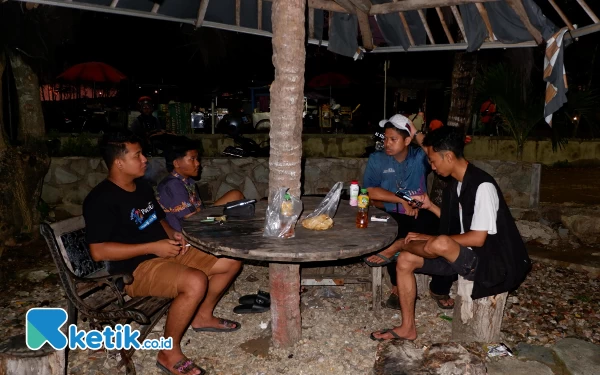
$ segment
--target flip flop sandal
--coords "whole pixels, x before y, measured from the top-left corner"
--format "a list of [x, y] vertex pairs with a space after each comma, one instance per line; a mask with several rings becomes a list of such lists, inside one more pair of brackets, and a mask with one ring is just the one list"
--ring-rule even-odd
[[[196, 332], [231, 332], [239, 330], [241, 328], [241, 324], [237, 322], [231, 320], [219, 318], [219, 324], [225, 326], [227, 326], [224, 328], [211, 327], [191, 328]], [[228, 325], [232, 325], [235, 324], [235, 327], [230, 328], [226, 328]]]
[[454, 303], [450, 305], [446, 305], [442, 304], [441, 300], [448, 300], [452, 298], [447, 294], [443, 295], [439, 295], [434, 293], [430, 290], [429, 293], [430, 295], [436, 302], [439, 308], [444, 309], [453, 309], [454, 307]]
[[264, 292], [259, 292], [253, 300], [249, 300], [252, 295], [242, 296], [239, 301], [242, 304], [233, 308], [233, 313], [240, 314], [262, 313], [270, 310], [270, 301], [269, 294]]
[[252, 294], [243, 296], [239, 298], [239, 304], [244, 305], [253, 305], [255, 304], [265, 306], [270, 306], [270, 293], [259, 290], [257, 294]]
[[384, 262], [378, 263], [372, 262], [367, 260], [368, 257], [364, 258], [363, 260], [368, 266], [373, 267], [378, 267], [385, 266], [393, 262], [395, 262], [398, 256], [399, 252], [395, 254], [394, 253], [394, 257], [388, 258], [381, 254], [376, 254], [374, 255], [380, 258], [385, 261]]
[[[200, 375], [205, 375], [207, 371], [198, 366], [191, 360], [185, 357], [173, 366], [177, 373], [182, 374], [190, 374], [192, 370], [196, 369], [200, 370]], [[157, 361], [156, 366], [161, 370], [167, 374], [172, 375], [173, 373], [163, 365]]]
[[381, 331], [379, 331], [380, 334], [390, 333], [393, 337], [394, 338], [390, 339], [377, 338], [373, 335], [378, 332], [377, 331], [371, 333], [370, 338], [375, 341], [381, 341], [400, 340], [408, 340], [406, 339], [401, 337], [392, 330], [394, 329], [385, 329]]

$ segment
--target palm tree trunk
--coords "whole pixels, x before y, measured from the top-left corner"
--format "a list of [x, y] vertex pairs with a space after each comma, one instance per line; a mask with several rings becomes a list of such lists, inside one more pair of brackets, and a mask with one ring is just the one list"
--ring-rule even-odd
[[32, 140], [39, 139], [43, 137], [45, 133], [45, 128], [43, 114], [41, 104], [40, 90], [38, 76], [24, 60], [20, 54], [10, 53], [9, 57], [15, 80], [15, 84], [18, 95], [19, 121], [18, 128], [18, 140], [26, 143]]
[[466, 131], [471, 121], [472, 109], [474, 97], [474, 80], [476, 76], [477, 62], [477, 53], [456, 52], [455, 57], [452, 78], [451, 101], [447, 124], [448, 126], [463, 127]]
[[17, 91], [19, 114], [19, 120], [18, 135], [19, 145], [11, 145], [3, 133], [0, 137], [0, 247], [7, 238], [18, 233], [31, 233], [34, 237], [37, 233], [35, 228], [39, 221], [39, 213], [37, 209], [41, 194], [44, 178], [49, 168], [50, 160], [43, 141], [45, 130], [40, 97], [38, 78], [29, 65], [25, 63], [19, 55], [12, 55], [8, 58], [0, 61], [0, 72], [6, 66], [2, 63], [11, 64]]
[[[275, 0], [272, 5], [273, 45], [273, 64], [275, 68], [275, 79], [271, 87], [271, 125], [270, 136], [271, 144], [269, 164], [270, 170], [269, 183], [270, 199], [279, 187], [287, 187], [292, 195], [300, 196], [301, 159], [302, 155], [302, 114], [305, 62], [305, 0]], [[294, 345], [301, 337], [300, 299], [298, 292], [300, 285], [299, 265], [295, 264], [270, 263], [269, 268], [269, 278], [271, 289], [271, 313], [273, 328], [273, 342], [276, 347], [288, 347]]]
[[270, 169], [269, 182], [270, 197], [281, 187], [289, 187], [291, 195], [300, 196], [301, 159], [302, 155], [302, 114], [305, 62], [305, 45], [304, 15], [306, 0], [274, 0], [272, 10], [273, 38], [272, 37], [273, 55], [272, 59], [275, 70], [275, 79], [270, 89], [271, 107], [270, 154], [269, 165]]

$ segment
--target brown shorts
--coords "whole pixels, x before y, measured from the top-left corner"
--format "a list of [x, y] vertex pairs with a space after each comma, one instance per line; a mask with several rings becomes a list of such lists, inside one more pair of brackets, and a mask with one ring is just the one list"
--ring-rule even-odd
[[133, 273], [134, 280], [132, 284], [125, 286], [125, 292], [131, 297], [146, 296], [150, 296], [172, 298], [176, 297], [178, 293], [177, 287], [179, 279], [186, 269], [193, 268], [200, 270], [207, 274], [217, 261], [217, 257], [194, 248], [190, 247], [186, 253], [173, 258], [154, 258], [143, 262], [137, 267]]

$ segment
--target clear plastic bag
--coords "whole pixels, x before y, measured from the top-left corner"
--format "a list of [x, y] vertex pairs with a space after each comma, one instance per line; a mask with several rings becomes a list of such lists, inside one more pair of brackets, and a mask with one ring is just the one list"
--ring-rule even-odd
[[343, 182], [337, 182], [324, 198], [315, 210], [304, 218], [302, 222], [303, 226], [308, 229], [319, 230], [325, 230], [331, 228], [333, 225], [333, 218], [336, 214], [340, 199], [343, 186]]
[[284, 187], [279, 189], [274, 195], [267, 208], [265, 218], [264, 231], [263, 236], [266, 237], [289, 238], [295, 237], [295, 225], [303, 209], [303, 205], [300, 199], [291, 195], [289, 201], [285, 202], [285, 196], [288, 189]]

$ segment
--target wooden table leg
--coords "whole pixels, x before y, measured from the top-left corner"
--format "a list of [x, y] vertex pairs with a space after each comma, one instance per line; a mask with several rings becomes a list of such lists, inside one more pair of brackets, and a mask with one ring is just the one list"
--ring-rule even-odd
[[300, 289], [300, 268], [298, 264], [292, 264], [270, 263], [269, 268], [270, 296], [271, 302], [270, 306], [272, 319], [272, 334], [273, 342], [276, 347], [288, 347], [293, 345], [301, 339]]
[[372, 273], [372, 309], [375, 314], [381, 313], [382, 303], [382, 267], [371, 267]]

